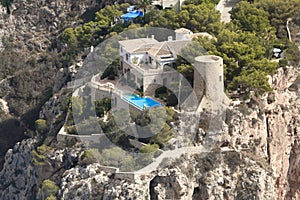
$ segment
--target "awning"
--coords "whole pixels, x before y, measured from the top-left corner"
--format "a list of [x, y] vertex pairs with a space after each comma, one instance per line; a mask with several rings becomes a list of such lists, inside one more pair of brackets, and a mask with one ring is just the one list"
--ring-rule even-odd
[[132, 11], [130, 12], [129, 12], [121, 16], [121, 18], [125, 20], [126, 21], [131, 20], [129, 19], [134, 19], [138, 17], [143, 17], [144, 15], [142, 11]]

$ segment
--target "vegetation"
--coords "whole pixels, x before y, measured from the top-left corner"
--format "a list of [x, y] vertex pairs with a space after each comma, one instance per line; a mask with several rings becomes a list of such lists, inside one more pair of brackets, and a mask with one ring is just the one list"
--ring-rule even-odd
[[[173, 29], [184, 27], [190, 29], [194, 32], [207, 32], [213, 35], [215, 39], [196, 38], [193, 44], [183, 49], [182, 53], [174, 67], [193, 85], [193, 76], [194, 68], [190, 62], [196, 56], [207, 53], [221, 56], [224, 60], [225, 85], [227, 90], [238, 90], [247, 97], [250, 91], [254, 91], [257, 95], [273, 90], [268, 83], [268, 75], [273, 75], [278, 67], [290, 64], [298, 64], [300, 59], [297, 47], [288, 41], [285, 29], [286, 22], [289, 18], [300, 19], [299, 11], [295, 9], [298, 5], [298, 0], [292, 0], [287, 3], [279, 1], [259, 0], [251, 4], [246, 1], [242, 1], [235, 6], [231, 12], [232, 21], [225, 25], [220, 22], [220, 13], [214, 9], [219, 0], [187, 0], [179, 12], [172, 9], [159, 10], [149, 6], [149, 1], [141, 1], [137, 2], [138, 7], [147, 10], [144, 19], [129, 23], [119, 23], [115, 21], [115, 16], [121, 16], [126, 10], [128, 4], [112, 5], [107, 6], [96, 13], [94, 20], [73, 28], [67, 28], [62, 35], [62, 39], [68, 46], [68, 51], [75, 54], [92, 45], [97, 45], [107, 38], [126, 29], [151, 26]], [[152, 137], [140, 140], [149, 144], [139, 151], [151, 151], [157, 147], [162, 148], [166, 146], [168, 141], [173, 135], [171, 130], [170, 121], [174, 120], [174, 112], [170, 110], [158, 110], [140, 113], [121, 111], [116, 115], [112, 115], [109, 111], [111, 107], [109, 98], [95, 102], [96, 113], [99, 118], [103, 117], [105, 113], [109, 115], [107, 121], [86, 117], [82, 112], [86, 103], [85, 99], [77, 98], [73, 103], [73, 112], [82, 117], [82, 123], [78, 126], [88, 134], [95, 133], [96, 129], [88, 127], [95, 127], [98, 122], [110, 140], [116, 144], [120, 144], [125, 148], [132, 148], [128, 143], [129, 136], [125, 134], [129, 122], [138, 124], [143, 131], [150, 131], [156, 134]], [[162, 87], [155, 91], [155, 96], [163, 99], [171, 105], [170, 101], [177, 98], [170, 91]], [[115, 59], [103, 73], [101, 78], [115, 79], [116, 67], [119, 62]], [[274, 47], [281, 48], [287, 57], [279, 62], [272, 62], [272, 51]], [[109, 46], [105, 58], [116, 53], [113, 46]], [[167, 122], [161, 117], [165, 115], [167, 111]], [[112, 153], [117, 153], [118, 149], [112, 149]], [[76, 132], [74, 128], [70, 127], [71, 132]], [[111, 152], [102, 152], [103, 156]]]
[[101, 79], [102, 79], [108, 78], [110, 80], [114, 80], [116, 75], [117, 75], [117, 70], [116, 70], [119, 64], [119, 60], [117, 60], [119, 59], [115, 60], [106, 68], [101, 77]]
[[94, 134], [101, 133], [101, 131], [98, 126], [99, 126], [98, 121], [95, 117], [90, 117], [86, 119], [84, 119], [77, 124], [76, 129], [77, 129], [76, 133], [74, 134], [77, 134], [77, 132], [82, 135], [89, 135]]
[[59, 188], [53, 181], [46, 179], [48, 180], [44, 180], [42, 184], [42, 192], [45, 198], [52, 196], [55, 196], [59, 189]]
[[183, 3], [187, 5], [190, 4], [197, 4], [195, 5], [199, 4], [204, 3], [209, 3], [218, 4], [220, 0], [187, 0]]
[[156, 152], [159, 148], [160, 147], [156, 144], [148, 144], [144, 146], [140, 149], [141, 154], [142, 153], [149, 153]]
[[111, 98], [103, 98], [103, 99], [96, 101], [95, 104], [96, 115], [99, 117], [103, 117], [106, 111], [107, 113], [111, 108]]
[[30, 125], [30, 128], [34, 129], [34, 123], [38, 116], [40, 109], [39, 109], [52, 94], [52, 93], [56, 71], [55, 65], [59, 67], [62, 66], [56, 53], [52, 52], [47, 55], [41, 54], [41, 58], [37, 58], [24, 52], [18, 52], [11, 42], [4, 40], [5, 50], [0, 52], [0, 57], [1, 61], [0, 66], [0, 80], [5, 79], [7, 84], [2, 84], [0, 90], [0, 94], [5, 94], [11, 113], [18, 117], [20, 117], [22, 121]]
[[33, 160], [31, 160], [33, 164], [37, 166], [40, 165], [45, 165], [45, 162], [46, 156], [39, 154], [36, 150], [32, 150], [31, 153], [31, 159]]
[[274, 0], [257, 0], [254, 5], [256, 7], [267, 12], [268, 14], [268, 18], [272, 27], [276, 28], [276, 33], [278, 37], [282, 39], [286, 39], [287, 34], [286, 27], [286, 23], [289, 18], [295, 19], [293, 20], [297, 23], [299, 23], [300, 15], [300, 9], [299, 11], [300, 2], [297, 0], [292, 0], [285, 2], [286, 1]]
[[103, 150], [101, 154], [100, 155], [100, 163], [107, 166], [112, 166], [120, 168], [121, 171], [127, 171], [127, 172], [140, 169], [140, 168], [144, 167], [152, 162], [153, 158], [158, 155], [157, 153], [158, 145], [153, 144], [149, 144], [141, 148], [141, 150], [142, 154], [131, 154], [127, 152], [129, 151], [125, 151], [118, 147], [114, 147], [107, 149]]
[[52, 151], [52, 148], [43, 144], [44, 145], [38, 146], [36, 150], [32, 150], [31, 153], [31, 160], [34, 165], [45, 165], [45, 162], [47, 157], [46, 156], [50, 153], [48, 152]]
[[120, 167], [119, 168], [123, 171], [132, 171], [134, 167], [134, 162], [135, 162], [132, 156], [126, 153], [127, 152], [118, 147], [114, 147], [114, 148], [107, 149], [103, 150], [103, 151], [100, 156], [100, 160], [103, 165]]
[[45, 134], [48, 130], [48, 126], [46, 122], [46, 120], [41, 119], [37, 119], [35, 123], [36, 131], [41, 134]]
[[57, 198], [53, 195], [52, 194], [45, 199], [47, 200], [56, 200]]
[[1, 5], [6, 7], [10, 6], [11, 2], [11, 0], [1, 0], [0, 3]]
[[175, 112], [171, 108], [165, 107], [161, 107], [159, 108], [153, 108], [148, 111], [140, 112], [136, 112], [132, 111], [129, 113], [125, 110], [119, 110], [115, 115], [109, 114], [108, 117], [107, 122], [100, 121], [100, 125], [102, 129], [107, 136], [112, 142], [125, 148], [132, 148], [130, 144], [128, 139], [133, 136], [128, 136], [125, 131], [132, 131], [129, 124], [134, 122], [137, 125], [138, 133], [144, 135], [148, 133], [147, 135], [153, 135], [152, 137], [140, 139], [143, 142], [157, 144], [161, 147], [164, 147], [171, 138], [173, 134], [170, 127], [171, 122], [175, 121]]
[[115, 17], [118, 17], [124, 14], [129, 4], [115, 4], [113, 5], [109, 5], [97, 12], [96, 12], [94, 21], [91, 21], [84, 24], [75, 28], [69, 28], [65, 29], [62, 35], [62, 40], [67, 44], [69, 49], [72, 54], [78, 52], [84, 48], [89, 47], [94, 44], [95, 46], [105, 39], [106, 36], [113, 32], [121, 32], [128, 25], [119, 23], [113, 26], [111, 23], [114, 23]]
[[216, 11], [214, 3], [200, 2], [202, 3], [183, 5], [179, 13], [172, 9], [170, 10], [163, 10], [158, 12], [153, 19], [149, 24], [150, 26], [157, 27], [162, 27], [170, 29], [176, 29], [182, 27], [187, 28], [195, 32], [201, 32], [205, 31], [214, 34], [218, 34], [221, 29], [222, 29], [222, 25], [220, 21], [220, 12]]
[[174, 135], [172, 131], [170, 126], [166, 124], [165, 124], [161, 131], [159, 132], [150, 139], [150, 143], [157, 144], [158, 144], [160, 148], [164, 148], [169, 140], [172, 138], [173, 138]]
[[89, 150], [85, 150], [83, 154], [80, 157], [80, 164], [82, 165], [86, 165], [91, 164], [97, 162], [98, 159], [99, 161], [100, 155], [98, 149], [87, 149]]
[[77, 116], [81, 116], [83, 113], [83, 105], [84, 107], [83, 103], [84, 103], [82, 98], [80, 97], [72, 97], [72, 113], [76, 115]]
[[[207, 38], [198, 38], [196, 41], [196, 46], [190, 46], [183, 51], [187, 56], [192, 57], [205, 49], [211, 54], [215, 54], [223, 57], [225, 65], [225, 72], [226, 88], [229, 90], [242, 90], [247, 93], [247, 91], [253, 90], [258, 93], [269, 92], [271, 89], [266, 80], [266, 76], [274, 74], [278, 66], [283, 66], [283, 60], [279, 65], [270, 61], [272, 57], [272, 48], [279, 47], [285, 51], [287, 61], [293, 64], [299, 63], [300, 58], [297, 47], [287, 40], [287, 35], [285, 30], [286, 21], [292, 16], [295, 20], [300, 18], [300, 11], [296, 9], [299, 4], [298, 0], [293, 0], [286, 3], [278, 0], [274, 1], [268, 0], [259, 0], [252, 4], [246, 1], [242, 1], [235, 6], [231, 13], [232, 21], [225, 25], [220, 22], [220, 13], [214, 9], [219, 0], [188, 0], [182, 7], [182, 9], [178, 12], [173, 9], [160, 10], [151, 8], [148, 1], [143, 1], [139, 3], [141, 8], [148, 8], [144, 20], [137, 25], [133, 23], [129, 27], [144, 26], [149, 26], [173, 29], [184, 27], [196, 32], [207, 32], [215, 36], [216, 40], [207, 41]], [[108, 6], [96, 13], [95, 20], [76, 28], [68, 29], [65, 32], [63, 38], [71, 47], [76, 46], [89, 45], [101, 42], [105, 37], [113, 32], [118, 32], [126, 29], [130, 24], [118, 24], [115, 26], [110, 26], [114, 16], [119, 16], [123, 14], [128, 4]], [[193, 66], [186, 62], [180, 62], [177, 66], [177, 70], [184, 75], [191, 84], [193, 83]], [[107, 69], [102, 78], [107, 77], [111, 74], [115, 74], [115, 67], [112, 66]]]
[[[283, 24], [285, 28], [287, 16], [291, 17], [295, 14], [297, 17], [299, 12], [293, 9], [284, 14], [278, 11], [279, 7], [275, 8], [270, 5], [274, 1], [259, 1], [253, 5], [245, 1], [240, 1], [231, 12], [232, 21], [226, 25], [224, 29], [220, 31], [215, 40], [208, 40], [205, 38], [197, 38], [194, 44], [187, 46], [182, 52], [183, 57], [190, 61], [192, 56], [199, 55], [204, 48], [208, 53], [221, 56], [224, 60], [225, 80], [225, 85], [228, 90], [238, 90], [247, 95], [249, 91], [254, 91], [258, 94], [264, 93], [272, 90], [268, 83], [267, 75], [271, 75], [275, 73], [278, 67], [287, 65], [288, 63], [297, 65], [300, 59], [297, 47], [287, 40], [287, 34], [283, 37], [279, 34]], [[177, 70], [185, 76], [191, 84], [193, 80], [193, 66], [185, 60], [179, 59], [177, 65]], [[286, 58], [278, 63], [271, 61], [272, 57], [272, 50], [274, 47], [281, 48], [285, 52]], [[294, 1], [287, 6], [291, 8], [298, 4]], [[276, 4], [283, 4], [283, 2], [276, 1]], [[273, 12], [272, 7], [276, 12], [276, 16]]]
[[261, 33], [261, 32], [268, 31], [271, 27], [268, 17], [268, 12], [262, 9], [257, 8], [245, 1], [241, 1], [241, 2], [237, 4], [231, 13], [232, 23], [241, 29], [241, 30], [246, 31]]
[[47, 156], [45, 155], [49, 154], [49, 152], [53, 150], [52, 148], [44, 144], [38, 147], [37, 148], [37, 152], [42, 155]]

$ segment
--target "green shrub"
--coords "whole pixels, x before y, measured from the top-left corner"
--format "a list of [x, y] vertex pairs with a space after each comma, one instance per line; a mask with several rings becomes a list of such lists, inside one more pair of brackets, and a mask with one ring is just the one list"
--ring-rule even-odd
[[162, 94], [168, 93], [167, 92], [167, 88], [163, 86], [164, 87], [159, 87], [159, 88], [155, 90], [155, 96], [157, 96], [157, 97], [161, 95]]
[[54, 150], [52, 148], [44, 144], [38, 147], [37, 148], [37, 152], [40, 154], [45, 156], [46, 155], [52, 150]]
[[33, 150], [31, 152], [31, 160], [34, 165], [45, 165], [45, 162], [46, 156], [42, 155], [40, 155], [37, 151]]
[[121, 169], [121, 171], [131, 171], [134, 169], [135, 163], [135, 162], [132, 156], [130, 155], [125, 151], [118, 147], [114, 147], [112, 148], [103, 150], [103, 151], [101, 154], [101, 159], [100, 157], [101, 164], [109, 166], [112, 166], [117, 167]]
[[144, 146], [140, 149], [141, 154], [142, 153], [150, 153], [155, 152], [159, 149], [159, 145], [155, 144], [148, 144]]
[[59, 189], [59, 188], [53, 181], [46, 179], [48, 180], [44, 180], [42, 184], [42, 192], [45, 197], [55, 196]]
[[96, 162], [100, 157], [100, 155], [98, 149], [87, 149], [89, 150], [85, 150], [83, 154], [80, 157], [80, 161], [81, 159], [80, 164], [83, 165], [88, 165]]
[[47, 200], [57, 200], [57, 198], [53, 195], [52, 194], [45, 199]]
[[78, 134], [77, 130], [75, 126], [69, 126], [67, 127], [66, 128], [66, 132], [69, 134], [74, 135], [78, 135]]
[[238, 108], [239, 111], [244, 115], [250, 115], [251, 113], [250, 108], [245, 104], [240, 104]]
[[99, 151], [96, 149], [87, 149], [89, 150], [85, 150], [83, 154], [81, 155], [80, 159], [82, 160], [87, 159], [96, 158], [100, 156]]
[[160, 132], [155, 135], [150, 139], [150, 143], [157, 144], [158, 144], [160, 148], [161, 148], [165, 147], [168, 141], [174, 136], [172, 130], [168, 124], [165, 124]]
[[96, 101], [95, 100], [95, 105], [96, 115], [99, 117], [103, 117], [105, 112], [108, 112], [111, 108], [111, 98], [107, 98], [109, 97]]
[[39, 119], [35, 121], [35, 123], [36, 131], [41, 134], [45, 134], [48, 130], [48, 126], [46, 122], [47, 121], [43, 119]]
[[286, 59], [280, 59], [279, 62], [279, 67], [286, 67], [288, 64], [288, 60]]

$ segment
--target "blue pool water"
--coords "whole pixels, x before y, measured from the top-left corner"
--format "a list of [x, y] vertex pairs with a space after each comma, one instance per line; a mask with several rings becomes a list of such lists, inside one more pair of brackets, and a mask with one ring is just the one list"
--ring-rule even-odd
[[149, 97], [138, 97], [140, 96], [133, 94], [129, 94], [131, 95], [126, 95], [121, 98], [126, 101], [130, 104], [134, 106], [140, 110], [143, 110], [144, 108], [157, 107], [162, 106], [162, 104]]

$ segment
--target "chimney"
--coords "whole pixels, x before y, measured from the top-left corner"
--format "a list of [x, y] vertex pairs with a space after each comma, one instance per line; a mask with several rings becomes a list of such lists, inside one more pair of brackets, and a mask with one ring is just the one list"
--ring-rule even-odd
[[172, 36], [168, 36], [168, 41], [172, 41], [173, 39], [173, 37]]
[[154, 39], [155, 39], [154, 35], [151, 35], [151, 38]]

